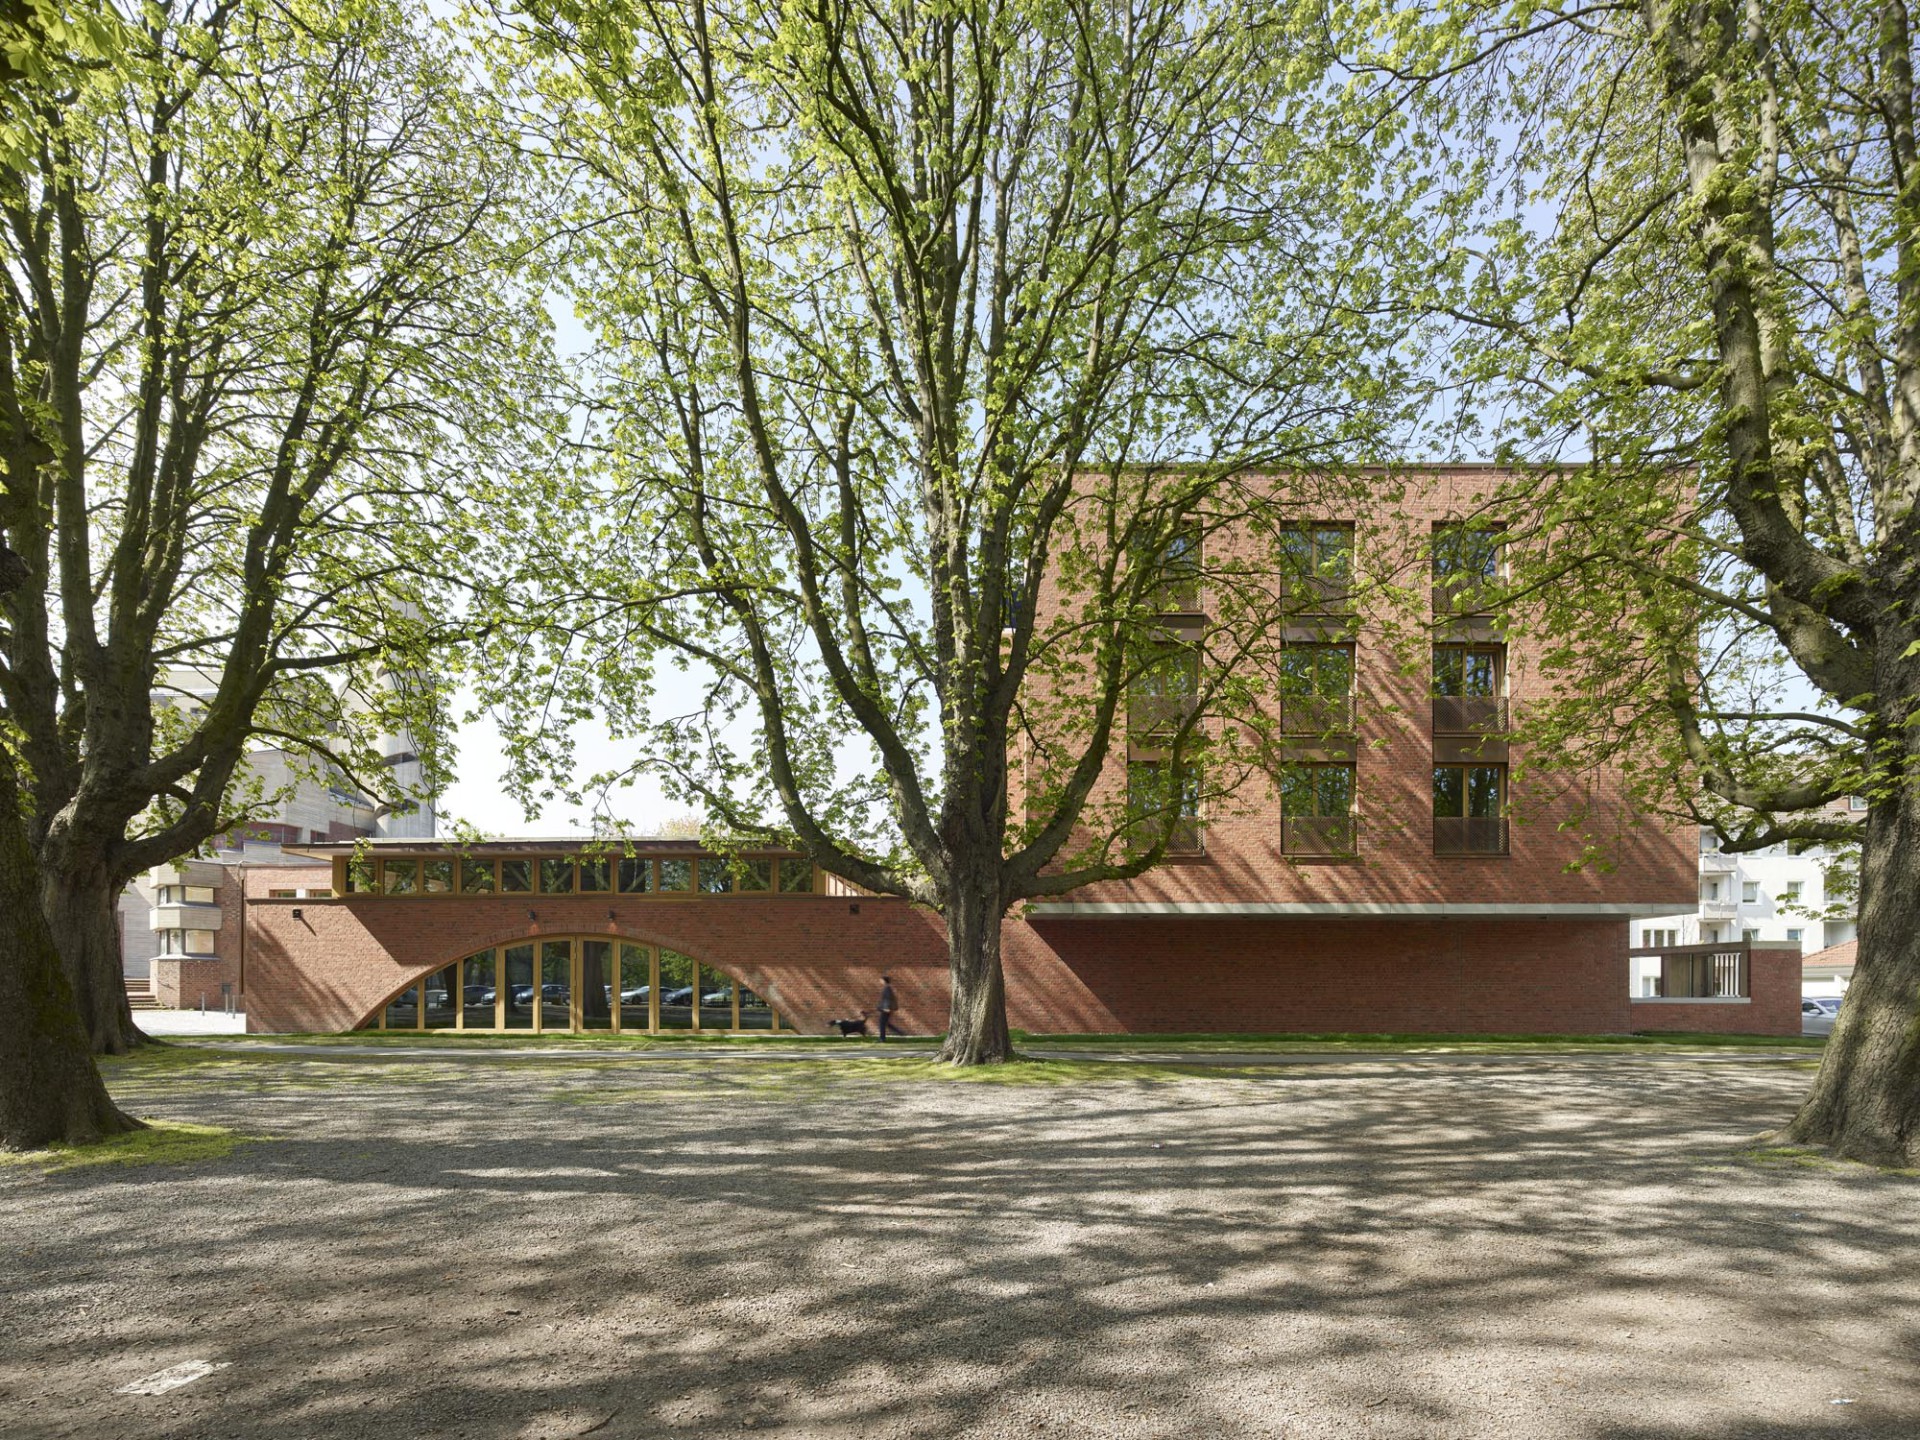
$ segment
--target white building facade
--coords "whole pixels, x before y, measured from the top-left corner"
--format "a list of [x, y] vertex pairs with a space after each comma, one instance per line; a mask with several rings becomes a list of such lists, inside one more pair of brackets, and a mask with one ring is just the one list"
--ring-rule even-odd
[[[1830, 848], [1816, 846], [1795, 851], [1785, 843], [1742, 854], [1722, 853], [1712, 830], [1701, 830], [1698, 909], [1689, 913], [1633, 920], [1630, 943], [1634, 949], [1745, 940], [1755, 944], [1797, 948], [1808, 955], [1856, 938], [1857, 920], [1816, 918], [1829, 906], [1826, 871], [1836, 857]], [[1632, 994], [1649, 996], [1659, 960], [1636, 958], [1633, 962]]]

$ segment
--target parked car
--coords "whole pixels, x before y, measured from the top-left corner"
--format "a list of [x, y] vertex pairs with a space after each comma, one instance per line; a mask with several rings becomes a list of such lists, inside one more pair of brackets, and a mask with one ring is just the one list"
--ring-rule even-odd
[[1838, 1001], [1823, 997], [1802, 998], [1802, 1035], [1823, 1036], [1831, 1034], [1838, 1012]]
[[464, 986], [463, 992], [464, 1002], [467, 1006], [491, 1005], [496, 1000], [496, 991], [494, 987], [475, 984]]
[[650, 985], [642, 985], [622, 990], [620, 996], [622, 1005], [644, 1005], [648, 1003], [651, 991]]
[[692, 1003], [694, 991], [690, 985], [663, 992], [662, 997], [662, 1004], [669, 1006], [686, 1006]]
[[732, 993], [730, 987], [707, 992], [701, 996], [701, 1003], [702, 1007], [721, 1008], [726, 1008], [731, 1006]]

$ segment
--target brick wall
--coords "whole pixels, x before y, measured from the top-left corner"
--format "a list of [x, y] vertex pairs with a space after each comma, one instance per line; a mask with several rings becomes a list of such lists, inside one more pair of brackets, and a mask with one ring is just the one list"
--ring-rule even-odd
[[[1009, 919], [1004, 942], [1011, 1024], [1032, 1032], [1307, 1031], [1558, 1033], [1619, 1032], [1629, 1028], [1625, 925], [1617, 921], [1196, 918]], [[493, 946], [567, 934], [604, 935], [674, 949], [726, 971], [769, 1000], [795, 1027], [810, 1034], [873, 1003], [883, 972], [892, 975], [907, 1033], [944, 1030], [948, 1000], [943, 930], [936, 917], [896, 899], [762, 896], [669, 900], [611, 895], [252, 901], [248, 971], [249, 1024], [257, 1030], [337, 1031], [362, 1023], [399, 990], [461, 956]]]
[[1755, 949], [1750, 950], [1749, 988], [1751, 993], [1748, 1003], [1670, 1000], [1631, 1000], [1631, 1028], [1636, 1031], [1799, 1036], [1802, 1032], [1801, 1003], [1801, 973], [1803, 958], [1801, 949]]
[[[1697, 902], [1697, 836], [1695, 827], [1635, 813], [1615, 771], [1551, 774], [1529, 772], [1525, 746], [1511, 745], [1510, 852], [1499, 856], [1433, 854], [1431, 643], [1435, 635], [1427, 544], [1433, 523], [1475, 513], [1501, 478], [1494, 466], [1441, 465], [1399, 475], [1405, 489], [1359, 515], [1354, 496], [1336, 485], [1317, 497], [1310, 477], [1249, 478], [1285, 496], [1281, 504], [1304, 521], [1352, 522], [1356, 528], [1359, 612], [1355, 629], [1357, 856], [1337, 861], [1286, 856], [1281, 849], [1277, 786], [1257, 767], [1230, 797], [1207, 802], [1202, 855], [1175, 858], [1143, 877], [1088, 886], [1071, 895], [1074, 902], [1224, 902], [1251, 900], [1312, 903], [1657, 904], [1682, 912]], [[1537, 645], [1518, 633], [1506, 650], [1507, 688], [1516, 721], [1556, 683], [1543, 673]], [[1115, 805], [1125, 793], [1126, 740], [1117, 740], [1095, 796]], [[1051, 574], [1043, 585], [1038, 611], [1043, 625], [1076, 606]], [[1254, 653], [1241, 665], [1248, 683], [1273, 691], [1270, 657]], [[1256, 558], [1246, 538], [1223, 530], [1208, 538], [1209, 549]], [[1086, 687], [1086, 676], [1069, 671], [1034, 682], [1067, 695]], [[1068, 727], [1053, 765], [1071, 764], [1082, 753], [1086, 737]], [[1016, 770], [1015, 814], [1024, 813], [1026, 767], [1045, 767], [1023, 748]]]

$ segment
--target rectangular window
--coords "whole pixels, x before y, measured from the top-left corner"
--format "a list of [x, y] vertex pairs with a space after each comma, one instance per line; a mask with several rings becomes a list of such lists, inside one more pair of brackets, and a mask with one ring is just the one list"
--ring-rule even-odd
[[1456, 522], [1435, 525], [1432, 541], [1433, 574], [1436, 584], [1483, 582], [1498, 579], [1502, 569], [1503, 547], [1498, 532], [1481, 525]]
[[731, 893], [734, 888], [734, 879], [729, 862], [723, 858], [702, 858], [698, 863], [698, 887], [701, 892], [712, 894]]
[[1507, 830], [1504, 806], [1505, 774], [1503, 765], [1436, 765], [1433, 772], [1434, 842], [1436, 854], [1501, 854], [1507, 851]]
[[812, 893], [814, 886], [814, 868], [810, 860], [783, 857], [779, 862], [778, 875], [779, 890], [783, 893]]
[[1441, 696], [1482, 698], [1501, 695], [1503, 687], [1503, 647], [1444, 644], [1433, 647], [1434, 695]]
[[413, 859], [391, 859], [383, 862], [382, 869], [385, 893], [389, 895], [409, 895], [418, 893], [418, 862]]
[[1201, 651], [1197, 631], [1184, 633], [1168, 629], [1153, 635], [1129, 688], [1128, 705], [1129, 726], [1135, 734], [1164, 734], [1177, 730], [1191, 713], [1200, 682]]
[[609, 891], [611, 883], [611, 861], [605, 857], [582, 858], [579, 862], [579, 888], [584, 893], [596, 893]]
[[1788, 941], [1796, 944], [1801, 942], [1803, 938], [1803, 930], [1798, 928], [1789, 928], [1786, 932], [1786, 937]]
[[1758, 903], [1759, 899], [1759, 888], [1757, 882], [1744, 882], [1742, 888], [1742, 902], [1748, 904]]
[[773, 874], [773, 862], [769, 860], [748, 860], [741, 863], [738, 876], [740, 890], [744, 892], [765, 892], [771, 890]]
[[540, 892], [544, 894], [568, 894], [574, 891], [574, 862], [570, 859], [545, 858], [539, 862]]
[[307, 898], [318, 899], [333, 899], [333, 891], [329, 888], [315, 888], [305, 892]]
[[1314, 734], [1353, 729], [1354, 649], [1350, 644], [1288, 643], [1282, 648], [1280, 682], [1283, 732], [1290, 734]]
[[422, 861], [422, 888], [425, 893], [442, 894], [451, 893], [453, 888], [453, 861], [449, 859], [428, 859]]
[[693, 860], [686, 858], [669, 858], [659, 861], [659, 887], [662, 892], [687, 892], [693, 889]]
[[626, 857], [619, 862], [618, 877], [620, 891], [624, 893], [648, 893], [652, 887], [652, 859], [640, 857]]
[[493, 893], [497, 887], [494, 861], [467, 858], [460, 861], [460, 888], [463, 893], [472, 894]]
[[1354, 800], [1355, 796], [1355, 767], [1349, 764], [1290, 764], [1281, 771], [1282, 853], [1306, 855], [1340, 855], [1353, 853], [1355, 846]]
[[1280, 547], [1285, 569], [1291, 579], [1320, 581], [1343, 590], [1350, 584], [1353, 572], [1354, 532], [1351, 525], [1325, 524], [1283, 527], [1279, 534]]
[[1789, 901], [1797, 901], [1802, 898], [1803, 890], [1803, 881], [1794, 880], [1786, 882], [1784, 898]]
[[1154, 563], [1157, 572], [1151, 594], [1153, 603], [1162, 611], [1189, 612], [1198, 610], [1202, 555], [1202, 536], [1198, 526], [1190, 523], [1179, 527], [1160, 549]]
[[1177, 774], [1169, 762], [1154, 760], [1130, 762], [1128, 769], [1130, 814], [1135, 818], [1139, 840], [1150, 845], [1165, 831], [1167, 851], [1190, 853], [1200, 849], [1199, 800], [1200, 778], [1197, 766], [1183, 765]]
[[297, 891], [293, 889], [269, 889], [267, 893], [268, 898], [297, 898]]
[[349, 860], [345, 868], [345, 889], [350, 894], [361, 894], [373, 892], [376, 888], [374, 864], [369, 860], [361, 859]]
[[1445, 644], [1433, 646], [1433, 679], [1432, 724], [1435, 735], [1505, 733], [1507, 726], [1503, 646]]
[[500, 889], [507, 893], [529, 893], [532, 889], [532, 860], [525, 858], [505, 859], [500, 862]]
[[1704, 882], [1704, 893], [1703, 898], [1709, 901], [1716, 901], [1720, 898], [1719, 893], [1719, 883], [1716, 879]]

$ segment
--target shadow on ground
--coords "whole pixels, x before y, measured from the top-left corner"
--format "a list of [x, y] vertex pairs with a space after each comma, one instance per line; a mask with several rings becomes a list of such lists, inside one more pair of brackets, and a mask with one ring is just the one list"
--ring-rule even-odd
[[[1784, 1065], [1707, 1066], [1676, 1058], [1444, 1068], [1395, 1063], [1036, 1088], [845, 1076], [828, 1067], [407, 1064], [252, 1057], [223, 1065], [178, 1064], [121, 1082], [140, 1111], [278, 1137], [197, 1169], [0, 1176], [0, 1402], [12, 1435], [535, 1436], [1335, 1436], [1698, 1437], [1914, 1435], [1920, 1424], [1920, 1182], [1750, 1151], [1754, 1135], [1785, 1120], [1806, 1076]], [[159, 1398], [113, 1395], [115, 1385], [196, 1357], [231, 1362], [212, 1377]]]

